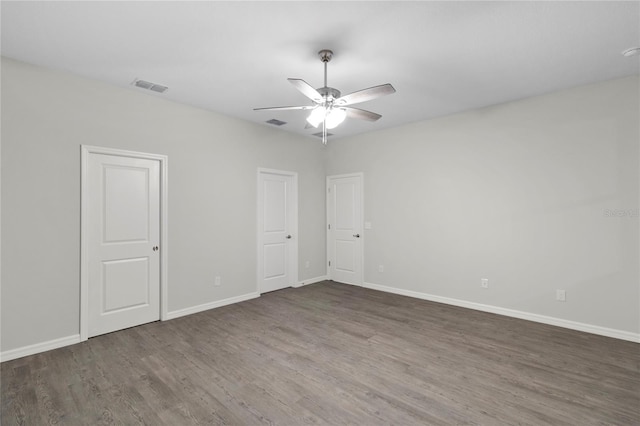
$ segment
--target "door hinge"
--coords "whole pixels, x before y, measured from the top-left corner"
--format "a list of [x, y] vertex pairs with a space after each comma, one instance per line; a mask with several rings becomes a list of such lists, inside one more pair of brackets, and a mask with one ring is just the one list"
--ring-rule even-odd
[[331, 264], [331, 261], [328, 261], [328, 265], [330, 268]]
[[331, 189], [329, 186], [327, 189], [328, 193], [331, 193]]
[[331, 229], [331, 225], [329, 223], [328, 225], [328, 229], [330, 230]]

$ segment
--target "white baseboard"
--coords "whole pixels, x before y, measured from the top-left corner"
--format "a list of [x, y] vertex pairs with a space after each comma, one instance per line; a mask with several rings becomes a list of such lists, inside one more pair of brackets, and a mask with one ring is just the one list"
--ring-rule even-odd
[[292, 287], [296, 288], [315, 283], [327, 280], [328, 279], [326, 275], [322, 276], [306, 279], [295, 284]]
[[4, 362], [31, 355], [75, 344], [81, 342], [79, 333], [75, 335], [73, 335], [52, 340], [22, 347], [6, 351], [0, 353], [0, 362]]
[[246, 294], [203, 304], [191, 307], [169, 312], [167, 314], [167, 320], [175, 319], [180, 317], [197, 313], [211, 309], [220, 307], [256, 298], [261, 295], [257, 292], [254, 292]]
[[[471, 309], [542, 323], [633, 342], [640, 343], [640, 334], [546, 316], [484, 304], [391, 287], [365, 282], [362, 287], [376, 290]], [[0, 352], [0, 363], [39, 353], [75, 344], [81, 342], [80, 334], [73, 335], [6, 351]], [[256, 292], [255, 292], [174, 311], [167, 313], [167, 319], [173, 319], [207, 310], [256, 298], [261, 295]], [[299, 282], [295, 287], [298, 287], [327, 280], [327, 275]]]
[[610, 337], [633, 342], [640, 343], [640, 333], [635, 333], [583, 323], [521, 311], [473, 302], [402, 289], [370, 283], [363, 283], [363, 287], [375, 290], [402, 295], [415, 298], [487, 312], [531, 321], [604, 336]]
[[[0, 362], [3, 362], [47, 351], [74, 344], [81, 342], [80, 334], [73, 335], [48, 341], [6, 351], [0, 353]], [[171, 312], [167, 313], [167, 320], [176, 318], [235, 303], [259, 297], [259, 293], [256, 292], [225, 299]]]

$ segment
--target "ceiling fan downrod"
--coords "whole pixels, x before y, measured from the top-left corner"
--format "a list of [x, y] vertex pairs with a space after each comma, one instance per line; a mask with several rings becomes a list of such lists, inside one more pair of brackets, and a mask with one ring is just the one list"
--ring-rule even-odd
[[327, 49], [323, 49], [318, 52], [318, 54], [321, 60], [324, 64], [324, 87], [327, 87], [327, 66], [328, 62], [332, 59], [333, 53], [332, 51]]
[[[322, 142], [325, 146], [327, 143], [327, 130], [336, 126], [342, 122], [346, 116], [346, 111], [343, 109], [338, 109], [334, 108], [334, 103], [341, 95], [340, 91], [334, 88], [328, 87], [327, 70], [328, 68], [327, 63], [332, 60], [333, 52], [328, 49], [323, 49], [318, 52], [318, 56], [324, 65], [324, 86], [316, 90], [322, 97], [322, 101], [318, 106], [322, 112]], [[313, 125], [314, 118], [312, 118], [313, 112], [308, 121]], [[327, 120], [331, 120], [332, 124], [328, 125]]]
[[[332, 59], [333, 52], [327, 49], [323, 49], [318, 52], [320, 58], [324, 65], [324, 84], [323, 88], [325, 89], [328, 87], [327, 80], [327, 66], [328, 62]], [[322, 128], [322, 141], [323, 145], [327, 145], [327, 134], [326, 117], [322, 122], [323, 127]]]

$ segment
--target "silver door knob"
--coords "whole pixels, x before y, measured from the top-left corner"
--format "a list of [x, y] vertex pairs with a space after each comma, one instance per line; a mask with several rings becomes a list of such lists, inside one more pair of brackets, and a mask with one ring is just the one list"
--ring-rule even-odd
[[293, 237], [291, 235], [287, 235], [286, 238], [286, 239], [290, 239]]
[[360, 238], [360, 234], [353, 234], [353, 237], [358, 238]]

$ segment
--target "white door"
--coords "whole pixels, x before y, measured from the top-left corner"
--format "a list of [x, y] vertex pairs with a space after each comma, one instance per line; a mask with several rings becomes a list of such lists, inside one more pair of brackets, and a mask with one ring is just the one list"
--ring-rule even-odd
[[328, 267], [330, 279], [338, 282], [358, 285], [362, 285], [362, 174], [331, 176], [327, 178], [327, 235]]
[[263, 293], [273, 291], [294, 285], [297, 280], [297, 179], [296, 173], [266, 170], [260, 169], [258, 173], [258, 288], [258, 292]]
[[86, 180], [83, 193], [87, 199], [83, 219], [87, 223], [83, 228], [87, 234], [85, 240], [88, 260], [88, 337], [99, 335], [153, 321], [160, 318], [160, 209], [160, 161], [156, 160], [104, 154], [89, 153], [86, 165]]

